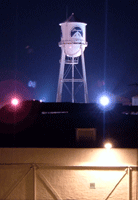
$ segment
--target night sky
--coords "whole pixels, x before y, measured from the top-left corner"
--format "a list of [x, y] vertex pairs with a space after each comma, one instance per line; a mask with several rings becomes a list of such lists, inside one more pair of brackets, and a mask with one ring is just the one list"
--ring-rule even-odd
[[[59, 23], [64, 22], [73, 12], [81, 20], [87, 23], [86, 32], [86, 39], [88, 43], [88, 46], [85, 51], [86, 70], [89, 96], [89, 102], [93, 102], [101, 92], [105, 89], [116, 96], [127, 98], [131, 100], [131, 97], [138, 94], [138, 87], [133, 86], [129, 86], [129, 84], [138, 83], [138, 0], [89, 0], [85, 1], [81, 0], [57, 0], [21, 1], [1, 0], [0, 7], [0, 27], [1, 33], [0, 42], [1, 46], [0, 51], [0, 103], [7, 102], [11, 96], [15, 94], [23, 99], [42, 99], [48, 102], [56, 102], [56, 96], [59, 71], [59, 62], [61, 54], [61, 50], [57, 43], [60, 42], [60, 28]], [[28, 82], [31, 81], [36, 84], [29, 87]]]

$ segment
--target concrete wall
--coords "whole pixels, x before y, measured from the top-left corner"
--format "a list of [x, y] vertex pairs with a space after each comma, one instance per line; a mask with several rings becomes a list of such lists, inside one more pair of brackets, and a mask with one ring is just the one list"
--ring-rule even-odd
[[44, 148], [0, 148], [0, 200], [39, 200], [73, 199], [80, 200], [101, 200], [105, 199], [124, 200], [138, 200], [138, 149], [113, 149], [109, 150], [103, 149], [82, 149]]

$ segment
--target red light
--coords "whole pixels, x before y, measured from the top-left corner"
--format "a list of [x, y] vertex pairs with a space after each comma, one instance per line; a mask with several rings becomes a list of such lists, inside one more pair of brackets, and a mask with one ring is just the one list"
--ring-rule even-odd
[[18, 105], [19, 102], [18, 99], [14, 98], [14, 100], [13, 98], [11, 102], [14, 106]]

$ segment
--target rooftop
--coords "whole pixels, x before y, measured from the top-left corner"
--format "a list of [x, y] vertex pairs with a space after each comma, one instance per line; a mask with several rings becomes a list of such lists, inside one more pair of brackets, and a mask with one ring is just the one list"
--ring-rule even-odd
[[[111, 110], [104, 112], [95, 104], [89, 103], [90, 104], [80, 103], [45, 103], [37, 101], [25, 101], [15, 108], [10, 105], [3, 106], [0, 110], [0, 147], [62, 147], [60, 148], [67, 147], [97, 148], [102, 147], [103, 141], [110, 138], [115, 143], [115, 147], [120, 148], [137, 148], [138, 144], [138, 106], [123, 106], [120, 104], [116, 104], [114, 108]], [[83, 137], [83, 141], [76, 140], [76, 132], [78, 128], [82, 130], [84, 134]], [[85, 134], [87, 129], [93, 129], [96, 131], [95, 140], [87, 135], [90, 133]]]

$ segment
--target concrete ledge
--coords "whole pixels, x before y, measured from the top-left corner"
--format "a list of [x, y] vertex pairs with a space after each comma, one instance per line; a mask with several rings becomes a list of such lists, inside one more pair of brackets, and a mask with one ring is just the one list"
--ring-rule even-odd
[[44, 164], [48, 166], [85, 166], [114, 167], [127, 167], [125, 166], [137, 167], [138, 159], [138, 149], [113, 149], [107, 150], [103, 148], [90, 149], [76, 148], [0, 148], [0, 164], [15, 164], [31, 163]]

